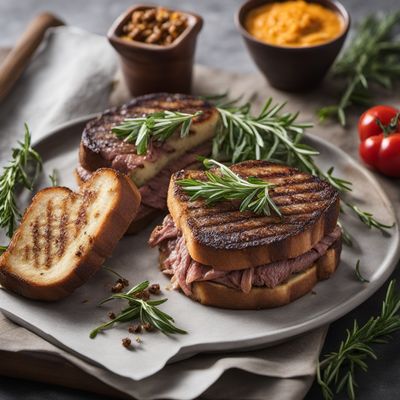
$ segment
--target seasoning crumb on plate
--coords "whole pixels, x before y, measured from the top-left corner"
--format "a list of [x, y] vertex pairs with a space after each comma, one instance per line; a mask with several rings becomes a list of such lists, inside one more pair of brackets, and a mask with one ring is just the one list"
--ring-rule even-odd
[[128, 329], [129, 333], [141, 333], [142, 331], [142, 327], [140, 323], [136, 323], [134, 324], [129, 326]]
[[122, 345], [126, 348], [130, 348], [131, 344], [131, 339], [127, 337], [125, 338], [123, 338], [122, 341]]

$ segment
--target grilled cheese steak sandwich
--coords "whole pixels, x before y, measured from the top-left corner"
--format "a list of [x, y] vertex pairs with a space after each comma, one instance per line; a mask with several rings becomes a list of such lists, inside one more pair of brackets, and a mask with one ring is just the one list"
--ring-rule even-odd
[[337, 225], [339, 209], [339, 196], [335, 189], [326, 182], [293, 168], [261, 161], [247, 161], [232, 166], [231, 170], [243, 178], [255, 177], [268, 181], [276, 186], [270, 190], [270, 196], [281, 212], [282, 218], [274, 214], [268, 216], [255, 214], [251, 211], [239, 211], [239, 204], [235, 201], [226, 201], [207, 206], [202, 198], [192, 202], [177, 181], [188, 178], [204, 180], [206, 175], [201, 171], [179, 171], [172, 176], [168, 194], [168, 206], [170, 213], [153, 232], [149, 242], [151, 246], [159, 246], [161, 268], [165, 274], [170, 275], [175, 288], [179, 288], [188, 296], [204, 304], [225, 308], [240, 309], [268, 308], [286, 304], [310, 291], [319, 280], [328, 278], [338, 267], [341, 249], [341, 231]]
[[37, 193], [25, 213], [20, 226], [14, 234], [8, 248], [0, 258], [0, 283], [5, 287], [28, 298], [50, 301], [63, 298], [87, 281], [102, 265], [106, 257], [109, 257], [135, 216], [140, 204], [140, 193], [128, 177], [112, 169], [100, 169], [82, 186], [77, 194], [66, 187], [54, 187], [43, 189]]
[[[219, 116], [217, 111], [211, 104], [204, 100], [193, 96], [174, 94], [159, 93], [139, 97], [120, 107], [107, 111], [97, 118], [89, 122], [83, 131], [80, 149], [80, 164], [76, 171], [80, 182], [85, 182], [96, 169], [104, 167], [113, 168], [130, 176], [132, 180], [139, 188], [142, 198], [142, 203], [136, 219], [131, 226], [128, 233], [133, 233], [139, 230], [159, 213], [166, 209], [166, 200], [169, 181], [172, 173], [195, 164], [199, 155], [208, 156], [211, 151], [211, 142]], [[178, 131], [164, 142], [153, 141], [150, 145], [146, 155], [138, 155], [135, 145], [119, 138], [112, 132], [112, 128], [123, 122], [125, 118], [140, 117], [165, 110], [193, 114], [201, 110], [201, 114], [194, 118], [188, 135], [181, 138]]]

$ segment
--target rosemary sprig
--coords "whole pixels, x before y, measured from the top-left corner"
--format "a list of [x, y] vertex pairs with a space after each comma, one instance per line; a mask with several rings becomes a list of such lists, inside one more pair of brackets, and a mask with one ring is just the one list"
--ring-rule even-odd
[[49, 176], [50, 182], [51, 180], [51, 185], [54, 187], [58, 185], [58, 178], [56, 169], [53, 169], [52, 173]]
[[201, 111], [191, 114], [174, 111], [161, 111], [141, 117], [133, 118], [127, 118], [119, 125], [112, 128], [112, 132], [116, 134], [118, 138], [122, 139], [127, 142], [132, 142], [136, 145], [137, 154], [142, 155], [147, 153], [151, 138], [156, 141], [164, 141], [178, 130], [180, 131], [180, 137], [188, 136], [193, 119], [201, 114]]
[[394, 227], [395, 223], [393, 223], [390, 225], [384, 224], [376, 219], [373, 215], [372, 213], [366, 211], [362, 211], [357, 205], [344, 201], [344, 204], [352, 210], [359, 218], [369, 229], [374, 228], [376, 228], [385, 233], [387, 229], [390, 229]]
[[330, 117], [336, 117], [342, 125], [346, 126], [346, 110], [352, 105], [370, 106], [373, 100], [372, 83], [387, 89], [391, 89], [394, 82], [400, 78], [400, 41], [394, 38], [394, 32], [400, 21], [400, 11], [379, 17], [375, 15], [368, 16], [359, 26], [355, 38], [338, 62], [334, 66], [332, 76], [344, 79], [347, 85], [344, 90], [338, 104], [322, 108], [318, 113], [320, 121]]
[[360, 271], [360, 260], [358, 259], [356, 264], [355, 271], [356, 278], [361, 282], [364, 283], [369, 283], [370, 281], [362, 276], [361, 272]]
[[[3, 172], [0, 178], [0, 228], [7, 228], [7, 236], [11, 237], [18, 221], [21, 215], [16, 202], [15, 191], [17, 186], [21, 185], [29, 190], [32, 190], [35, 179], [42, 166], [42, 161], [40, 156], [31, 146], [31, 136], [27, 124], [25, 124], [25, 134], [23, 142], [19, 141], [19, 147], [12, 150], [12, 160], [3, 168]], [[35, 165], [35, 172], [32, 179], [28, 177], [28, 164], [32, 161]]]
[[253, 159], [270, 161], [293, 166], [326, 180], [339, 190], [344, 191], [351, 191], [351, 182], [335, 176], [333, 167], [324, 172], [317, 166], [314, 159], [319, 153], [316, 149], [301, 142], [305, 130], [313, 126], [311, 123], [297, 123], [298, 113], [282, 113], [285, 103], [279, 104], [272, 104], [272, 98], [268, 99], [260, 113], [254, 117], [251, 113], [251, 107], [249, 103], [239, 106], [235, 105], [235, 101], [230, 103], [226, 106], [217, 107], [220, 114], [220, 123], [213, 144], [213, 158], [221, 160], [228, 160], [233, 163]]
[[[355, 389], [357, 386], [355, 375], [356, 370], [360, 369], [366, 372], [368, 367], [366, 362], [368, 358], [377, 359], [377, 355], [372, 347], [373, 344], [380, 344], [387, 343], [390, 338], [390, 334], [396, 331], [400, 330], [400, 317], [398, 313], [400, 308], [400, 294], [395, 292], [395, 282], [393, 279], [389, 284], [384, 302], [383, 302], [380, 316], [372, 317], [361, 327], [355, 319], [352, 330], [348, 329], [346, 339], [342, 341], [337, 351], [327, 354], [320, 362], [317, 369], [317, 380], [321, 388], [324, 399], [329, 400], [333, 399], [335, 392], [338, 393], [346, 389], [349, 399], [355, 399]], [[337, 389], [334, 391], [333, 386]]]
[[117, 299], [126, 300], [128, 303], [128, 307], [124, 308], [115, 318], [110, 321], [99, 326], [90, 332], [90, 338], [95, 338], [100, 331], [111, 328], [117, 323], [130, 322], [128, 321], [138, 320], [142, 323], [148, 323], [154, 328], [165, 334], [186, 334], [187, 332], [175, 326], [173, 318], [159, 309], [158, 306], [166, 302], [168, 299], [154, 300], [143, 300], [137, 296], [149, 287], [149, 281], [143, 281], [135, 286], [125, 293], [118, 293], [114, 294], [100, 303], [103, 304], [109, 301]]
[[204, 159], [203, 163], [206, 168], [210, 168], [214, 166], [218, 168], [217, 173], [213, 171], [206, 171], [205, 174], [208, 180], [186, 179], [177, 180], [177, 182], [190, 197], [191, 201], [201, 198], [205, 199], [206, 204], [210, 205], [219, 201], [232, 200], [241, 200], [240, 211], [250, 210], [257, 214], [271, 215], [272, 211], [281, 217], [281, 212], [272, 199], [269, 194], [269, 190], [276, 186], [261, 179], [254, 177], [242, 178], [226, 166], [212, 159]]

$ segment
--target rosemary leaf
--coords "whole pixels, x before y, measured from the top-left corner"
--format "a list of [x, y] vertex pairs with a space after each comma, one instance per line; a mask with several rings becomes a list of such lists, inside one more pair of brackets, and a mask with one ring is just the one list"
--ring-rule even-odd
[[369, 283], [370, 281], [362, 276], [361, 272], [360, 271], [360, 260], [357, 260], [356, 266], [355, 269], [355, 273], [356, 277], [360, 282], [365, 283]]
[[[0, 228], [7, 228], [7, 236], [11, 237], [19, 219], [21, 218], [21, 214], [17, 206], [15, 192], [18, 186], [22, 186], [31, 191], [38, 172], [42, 169], [42, 161], [40, 156], [31, 146], [31, 136], [27, 124], [25, 124], [25, 134], [23, 142], [18, 141], [19, 147], [12, 150], [12, 160], [3, 168], [3, 172], [0, 178]], [[29, 178], [29, 163], [35, 164], [35, 172], [33, 178]]]
[[338, 220], [337, 224], [340, 228], [342, 232], [342, 239], [345, 245], [346, 245], [349, 247], [353, 247], [353, 241], [352, 237], [344, 227], [342, 223], [339, 221]]
[[58, 181], [57, 172], [54, 168], [52, 172], [49, 176], [50, 182], [51, 180], [51, 185], [54, 187], [58, 185]]
[[250, 210], [257, 214], [271, 215], [272, 211], [281, 217], [279, 209], [269, 195], [269, 190], [274, 188], [274, 185], [266, 181], [253, 177], [243, 179], [226, 166], [212, 159], [204, 159], [203, 161], [205, 168], [210, 168], [214, 166], [218, 168], [218, 173], [214, 173], [214, 170], [205, 172], [207, 180], [185, 179], [178, 180], [177, 182], [190, 197], [191, 201], [201, 198], [205, 199], [206, 204], [210, 205], [220, 201], [231, 200], [241, 200], [240, 211]]

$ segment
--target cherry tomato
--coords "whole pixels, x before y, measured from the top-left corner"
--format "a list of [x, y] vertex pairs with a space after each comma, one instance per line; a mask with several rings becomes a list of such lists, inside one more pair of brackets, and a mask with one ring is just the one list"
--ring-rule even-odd
[[[395, 117], [398, 112], [394, 107], [383, 105], [379, 105], [371, 108], [364, 112], [361, 116], [359, 120], [358, 127], [359, 137], [361, 141], [366, 139], [371, 136], [378, 135], [382, 133], [382, 129], [377, 123], [377, 119], [381, 120], [382, 125], [386, 126], [390, 124], [391, 120]], [[400, 132], [400, 126], [399, 129]]]
[[400, 133], [396, 133], [388, 136], [383, 139], [380, 146], [379, 155], [379, 159], [377, 164], [379, 171], [388, 176], [395, 177], [400, 177]]
[[360, 156], [366, 164], [376, 169], [387, 176], [400, 178], [400, 113], [395, 108], [388, 106], [375, 106], [363, 113], [360, 118], [358, 126], [360, 139], [359, 152]]
[[360, 156], [366, 164], [372, 167], [378, 168], [379, 152], [383, 138], [383, 134], [381, 134], [376, 136], [372, 136], [361, 142], [359, 146], [359, 152]]

